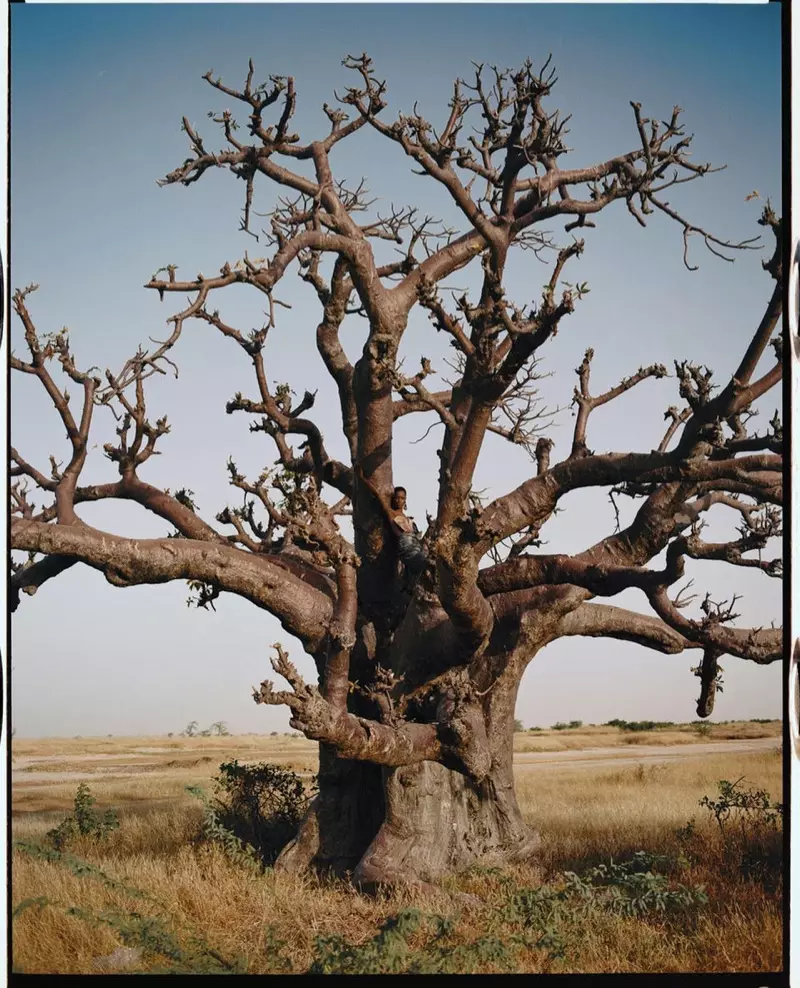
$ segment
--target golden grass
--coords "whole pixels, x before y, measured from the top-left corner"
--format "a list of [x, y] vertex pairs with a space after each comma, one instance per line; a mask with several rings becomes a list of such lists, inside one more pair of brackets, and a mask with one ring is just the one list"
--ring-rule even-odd
[[567, 762], [546, 772], [524, 766], [516, 771], [516, 788], [519, 804], [527, 820], [540, 831], [543, 841], [542, 856], [544, 865], [553, 870], [572, 866], [590, 856], [624, 855], [641, 848], [661, 853], [674, 846], [675, 831], [693, 817], [702, 817], [697, 801], [705, 794], [715, 795], [717, 780], [726, 778], [732, 781], [744, 775], [747, 783], [768, 789], [774, 800], [781, 800], [782, 761], [776, 749], [764, 752], [709, 756], [689, 762], [681, 761], [671, 764], [626, 764], [618, 769], [606, 768], [592, 771], [584, 765], [574, 767]]
[[[60, 865], [13, 852], [12, 903], [38, 896], [98, 913], [110, 907], [171, 915], [183, 941], [197, 934], [228, 958], [239, 957], [246, 973], [304, 972], [314, 957], [316, 936], [337, 933], [356, 945], [372, 939], [384, 919], [411, 905], [428, 912], [459, 917], [453, 939], [467, 944], [487, 932], [505, 898], [500, 875], [478, 871], [447, 879], [438, 890], [401, 890], [375, 898], [362, 897], [342, 882], [253, 874], [230, 861], [218, 848], [193, 843], [203, 808], [183, 790], [186, 784], [208, 784], [221, 760], [273, 761], [307, 770], [316, 767], [315, 750], [305, 739], [233, 737], [166, 741], [159, 738], [14, 741], [15, 757], [47, 759], [41, 771], [14, 775], [13, 822], [14, 837], [37, 841], [70, 810], [78, 781], [46, 777], [37, 785], [26, 780], [68, 766], [79, 772], [95, 767], [89, 783], [101, 809], [116, 807], [122, 825], [104, 842], [76, 841], [72, 852], [158, 901], [158, 906], [110, 890], [93, 878], [75, 876]], [[775, 801], [781, 798], [782, 765], [778, 746], [767, 750], [706, 755], [665, 762], [639, 761], [614, 729], [584, 729], [589, 747], [619, 747], [618, 755], [587, 761], [520, 762], [516, 769], [518, 796], [524, 815], [543, 837], [537, 861], [507, 868], [504, 876], [525, 887], [557, 882], [565, 870], [580, 871], [611, 856], [620, 860], [641, 849], [675, 858], [681, 847], [675, 832], [694, 816], [699, 832], [688, 850], [690, 863], [674, 876], [684, 885], [706, 884], [710, 902], [693, 919], [627, 918], [604, 913], [563, 925], [567, 956], [554, 961], [544, 949], [525, 949], [518, 957], [519, 972], [630, 972], [773, 971], [781, 968], [782, 920], [780, 890], [769, 891], [735, 873], [715, 824], [696, 803], [703, 794], [715, 794], [717, 780], [744, 777], [747, 784], [768, 789]], [[28, 909], [14, 922], [13, 961], [15, 969], [41, 973], [93, 973], [98, 958], [111, 954], [121, 943], [115, 934], [49, 906]], [[112, 763], [80, 760], [85, 754], [123, 754], [120, 763], [136, 771], [124, 777], [101, 775]], [[457, 891], [476, 894], [481, 903], [467, 908], [452, 896]], [[476, 974], [498, 970], [488, 961], [475, 964]], [[142, 747], [170, 749], [152, 754], [135, 750]], [[279, 951], [268, 947], [271, 939], [283, 943]], [[146, 958], [136, 970], [152, 970]]]
[[703, 724], [708, 730], [708, 734], [701, 734], [690, 724], [678, 725], [674, 727], [632, 732], [604, 725], [592, 725], [557, 731], [551, 729], [517, 732], [514, 737], [514, 752], [573, 750], [595, 747], [618, 747], [630, 744], [640, 744], [666, 746], [707, 743], [715, 741], [737, 739], [781, 738], [782, 726], [780, 720], [767, 723], [740, 722], [728, 724]]

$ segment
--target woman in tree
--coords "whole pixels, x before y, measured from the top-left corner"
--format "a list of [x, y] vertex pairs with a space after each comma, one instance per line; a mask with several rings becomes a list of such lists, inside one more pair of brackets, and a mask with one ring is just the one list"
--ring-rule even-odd
[[363, 470], [359, 469], [360, 477], [379, 503], [397, 543], [398, 556], [410, 577], [416, 577], [426, 568], [428, 561], [416, 526], [412, 517], [406, 515], [407, 491], [402, 485], [395, 487], [390, 498], [386, 495], [364, 476]]

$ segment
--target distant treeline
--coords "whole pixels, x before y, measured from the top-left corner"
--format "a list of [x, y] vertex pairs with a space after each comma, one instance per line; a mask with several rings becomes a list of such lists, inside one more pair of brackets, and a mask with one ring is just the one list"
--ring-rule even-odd
[[[645, 720], [639, 721], [628, 721], [623, 719], [615, 718], [599, 726], [616, 727], [621, 730], [631, 732], [684, 727], [710, 726], [707, 721], [681, 722]], [[750, 723], [765, 724], [775, 722], [779, 718], [751, 718], [747, 720], [733, 720], [716, 721], [712, 724], [718, 726], [742, 723]], [[580, 729], [584, 723], [580, 720], [574, 720], [567, 723], [563, 722], [557, 722], [548, 729], [558, 731]], [[527, 729], [531, 732], [540, 732], [545, 729], [538, 726], [534, 726]], [[522, 730], [521, 722], [515, 721], [515, 730]], [[591, 723], [588, 727], [595, 727]]]

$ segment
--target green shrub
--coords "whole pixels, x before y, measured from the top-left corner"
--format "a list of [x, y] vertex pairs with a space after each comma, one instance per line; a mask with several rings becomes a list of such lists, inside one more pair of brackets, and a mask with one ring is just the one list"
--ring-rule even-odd
[[654, 913], [672, 913], [707, 903], [708, 899], [703, 885], [689, 886], [671, 882], [666, 876], [656, 873], [651, 869], [656, 866], [670, 865], [669, 859], [638, 850], [629, 861], [597, 865], [582, 876], [571, 872], [565, 873], [568, 880], [567, 889], [580, 900], [591, 903], [595, 908], [625, 916], [644, 916]]
[[563, 722], [558, 722], [550, 726], [550, 730], [560, 731], [568, 729], [568, 724]]
[[523, 732], [525, 729], [522, 721], [518, 719], [514, 719], [514, 732]]
[[58, 851], [62, 850], [71, 840], [78, 836], [87, 837], [103, 841], [112, 830], [118, 829], [119, 821], [115, 810], [107, 809], [101, 818], [93, 808], [96, 801], [92, 795], [88, 784], [80, 783], [75, 794], [73, 815], [67, 817], [56, 827], [47, 832], [44, 839]]
[[728, 825], [737, 825], [742, 833], [765, 826], [771, 829], [779, 829], [782, 823], [783, 805], [779, 803], [773, 803], [767, 790], [761, 789], [750, 789], [741, 786], [744, 776], [734, 782], [727, 780], [718, 780], [718, 799], [714, 800], [707, 796], [702, 797], [698, 804], [711, 812], [723, 833]]
[[417, 932], [424, 915], [418, 909], [407, 909], [388, 919], [381, 925], [379, 933], [368, 942], [358, 945], [350, 944], [344, 937], [338, 934], [317, 937], [315, 943], [315, 956], [309, 970], [309, 974], [394, 974], [406, 971], [411, 951], [406, 938]]
[[201, 786], [186, 786], [186, 792], [202, 802], [205, 811], [198, 839], [213, 842], [219, 845], [230, 859], [242, 867], [255, 872], [262, 872], [264, 863], [255, 848], [250, 844], [246, 843], [221, 822], [217, 805]]
[[200, 788], [192, 787], [189, 792], [204, 802], [206, 813], [203, 825], [203, 836], [222, 844], [231, 856], [242, 863], [260, 862], [264, 865], [272, 865], [282, 849], [295, 834], [315, 789], [314, 783], [308, 792], [301, 778], [293, 771], [268, 763], [241, 765], [234, 760], [220, 764], [220, 774], [214, 778], [215, 796], [209, 799]]
[[569, 729], [577, 729], [583, 726], [582, 720], [572, 720], [567, 725]]

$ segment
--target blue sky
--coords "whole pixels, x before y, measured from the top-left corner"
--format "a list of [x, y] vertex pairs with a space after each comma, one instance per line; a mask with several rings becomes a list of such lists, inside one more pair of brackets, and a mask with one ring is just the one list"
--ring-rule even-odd
[[[42, 332], [69, 326], [79, 364], [118, 368], [140, 341], [160, 336], [179, 299], [160, 300], [141, 286], [162, 264], [179, 264], [179, 277], [210, 272], [259, 246], [237, 230], [244, 186], [230, 174], [211, 174], [188, 189], [155, 185], [186, 156], [183, 114], [212, 142], [214, 127], [205, 114], [231, 104], [199, 78], [209, 69], [238, 86], [252, 56], [258, 77], [295, 75], [298, 93], [296, 128], [305, 140], [325, 131], [321, 104], [351, 83], [341, 57], [366, 50], [389, 83], [387, 116], [419, 102], [421, 113], [442, 124], [454, 77], [471, 73], [471, 60], [514, 67], [530, 56], [538, 65], [551, 53], [560, 78], [548, 106], [572, 113], [569, 163], [588, 164], [638, 145], [630, 100], [639, 100], [645, 114], [667, 119], [677, 102], [695, 139], [693, 160], [729, 165], [725, 171], [671, 191], [670, 202], [694, 221], [733, 241], [754, 235], [762, 202], [744, 200], [753, 189], [780, 205], [780, 11], [777, 5], [604, 5], [15, 5], [12, 11], [12, 287], [39, 282], [30, 309]], [[189, 721], [225, 720], [237, 731], [284, 729], [286, 712], [254, 706], [248, 688], [269, 673], [269, 645], [282, 634], [275, 620], [233, 597], [222, 598], [215, 614], [186, 609], [184, 584], [117, 590], [93, 572], [77, 568], [23, 601], [13, 623], [14, 720], [20, 735], [118, 733], [179, 730]], [[577, 367], [587, 346], [594, 347], [593, 388], [603, 391], [643, 364], [687, 358], [713, 367], [720, 382], [733, 370], [772, 289], [755, 252], [726, 264], [691, 244], [697, 273], [684, 270], [679, 228], [659, 215], [642, 231], [621, 205], [602, 214], [569, 278], [588, 281], [592, 290], [543, 355], [541, 397], [559, 412], [550, 433], [561, 456], [571, 435], [570, 400]], [[209, 520], [229, 501], [224, 463], [231, 452], [242, 470], [255, 474], [275, 457], [262, 438], [248, 435], [246, 418], [224, 415], [224, 402], [236, 391], [252, 392], [251, 375], [237, 348], [200, 324], [189, 324], [177, 350], [180, 378], [153, 380], [147, 403], [153, 415], [168, 414], [173, 429], [142, 476], [161, 487], [189, 487]], [[570, 719], [693, 719], [697, 681], [688, 672], [695, 655], [664, 656], [622, 643], [567, 638], [538, 655], [522, 683], [518, 714], [527, 725]], [[345, 455], [337, 432], [338, 402], [314, 349], [315, 297], [290, 273], [278, 294], [294, 307], [280, 317], [267, 352], [269, 377], [319, 391], [317, 407], [331, 454]], [[363, 174], [382, 204], [413, 204], [456, 224], [460, 221], [433, 182], [413, 175], [400, 149], [364, 131], [337, 146], [331, 161], [336, 175], [357, 181]], [[647, 383], [593, 415], [588, 444], [596, 450], [653, 449], [661, 437], [665, 407], [677, 401], [676, 380]], [[41, 465], [65, 452], [55, 412], [28, 380], [13, 380], [12, 438], [24, 455]], [[411, 511], [420, 522], [433, 509], [436, 484], [435, 441], [411, 445], [429, 423], [409, 415], [397, 428], [394, 477], [408, 488]], [[742, 625], [781, 619], [781, 585], [757, 573], [708, 563], [691, 574], [718, 599], [742, 591]], [[781, 672], [728, 659], [718, 718], [780, 715]], [[548, 551], [578, 551], [610, 531], [614, 515], [602, 494], [573, 494], [544, 533]], [[495, 497], [530, 475], [530, 463], [501, 441], [489, 437], [474, 485]], [[133, 505], [98, 504], [81, 509], [86, 522], [123, 534], [160, 537], [166, 526]], [[410, 370], [424, 353], [441, 372], [447, 350], [423, 315], [414, 314], [402, 350]], [[537, 297], [550, 271], [521, 252], [510, 262], [508, 293], [523, 304]], [[263, 322], [261, 299], [240, 291], [218, 299], [223, 317], [245, 329]], [[100, 447], [113, 436], [111, 418], [98, 414], [86, 481], [114, 478]], [[363, 323], [349, 320], [342, 340], [353, 358], [363, 344]], [[254, 207], [263, 213], [274, 205], [274, 190], [261, 182]], [[780, 397], [770, 393], [762, 409], [762, 432]], [[466, 271], [452, 280], [453, 289], [470, 289], [476, 276]], [[632, 591], [618, 603], [644, 610]], [[310, 672], [296, 642], [292, 654]], [[552, 234], [566, 243], [562, 224]]]

